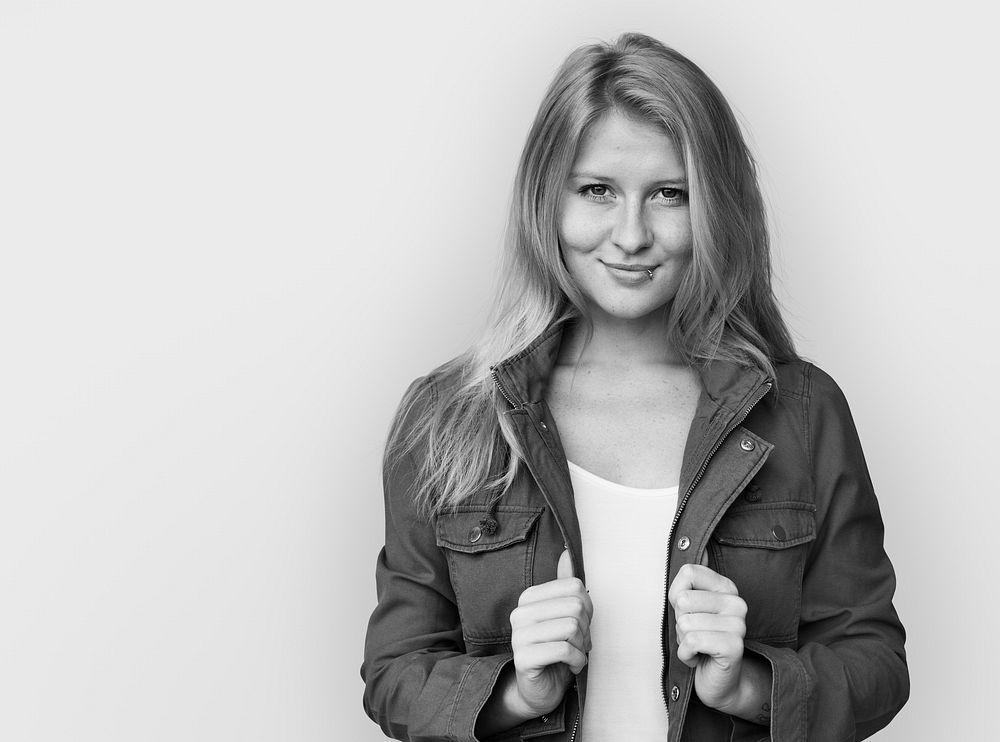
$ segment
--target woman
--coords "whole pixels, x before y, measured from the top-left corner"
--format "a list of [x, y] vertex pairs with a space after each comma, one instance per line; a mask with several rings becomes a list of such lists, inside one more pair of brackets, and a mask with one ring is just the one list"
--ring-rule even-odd
[[881, 518], [846, 400], [828, 375], [797, 357], [772, 295], [765, 217], [754, 165], [729, 107], [711, 81], [689, 60], [645, 35], [627, 34], [612, 45], [588, 45], [570, 55], [549, 88], [527, 139], [517, 174], [503, 281], [490, 331], [471, 350], [410, 385], [393, 424], [385, 458], [386, 542], [377, 566], [379, 602], [369, 626], [363, 671], [366, 710], [388, 735], [401, 740], [545, 739], [550, 740], [844, 740], [865, 738], [888, 723], [909, 694], [903, 631], [892, 605], [895, 577], [882, 546]]

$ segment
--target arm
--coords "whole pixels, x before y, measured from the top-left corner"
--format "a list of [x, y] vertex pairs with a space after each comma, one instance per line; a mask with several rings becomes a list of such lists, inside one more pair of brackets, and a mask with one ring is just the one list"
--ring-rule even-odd
[[[469, 742], [521, 726], [511, 734], [538, 736], [562, 730], [562, 713], [552, 714], [562, 701], [568, 684], [586, 663], [589, 646], [589, 621], [592, 605], [581, 581], [573, 577], [568, 552], [559, 560], [556, 579], [525, 588], [511, 617], [513, 653], [470, 655], [466, 649], [456, 596], [447, 559], [438, 545], [434, 526], [416, 511], [411, 485], [417, 470], [417, 452], [384, 468], [386, 540], [377, 564], [378, 604], [369, 623], [362, 674], [366, 684], [364, 703], [366, 711], [390, 737], [402, 740], [444, 740]], [[473, 601], [490, 599], [487, 587], [484, 592], [467, 596]]]
[[[527, 588], [519, 597], [518, 607], [511, 613], [513, 664], [505, 667], [492, 695], [483, 709], [476, 727], [479, 736], [486, 736], [510, 729], [528, 720], [541, 717], [544, 725], [546, 717], [559, 706], [574, 676], [580, 673], [589, 660], [587, 654], [591, 648], [590, 627], [593, 605], [583, 583], [574, 577], [569, 552], [564, 550], [558, 562], [556, 579]], [[544, 733], [543, 729], [537, 728], [533, 732]]]
[[866, 738], [886, 725], [905, 703], [910, 689], [904, 649], [905, 634], [892, 604], [895, 582], [893, 568], [883, 548], [883, 523], [853, 421], [844, 395], [830, 377], [810, 365], [810, 405], [808, 413], [808, 440], [816, 497], [817, 534], [804, 572], [798, 649], [778, 648], [747, 641], [747, 650], [769, 661], [773, 673], [771, 734], [775, 742], [806, 739], [836, 742]]
[[702, 703], [721, 712], [765, 726], [769, 725], [772, 676], [770, 664], [758, 656], [744, 653], [745, 619], [748, 608], [732, 580], [703, 565], [687, 564], [680, 568], [668, 591], [668, 599], [675, 610], [679, 660], [695, 670], [695, 690]]
[[466, 653], [454, 594], [450, 583], [447, 562], [437, 545], [433, 526], [415, 510], [410, 484], [418, 467], [412, 455], [407, 455], [383, 472], [385, 507], [385, 545], [379, 555], [376, 570], [378, 602], [369, 622], [361, 674], [365, 681], [364, 706], [369, 716], [379, 724], [385, 734], [398, 740], [473, 740], [476, 716], [490, 694], [503, 666], [511, 660], [511, 654], [475, 657]]
[[770, 663], [753, 653], [745, 653], [742, 659], [740, 676], [736, 692], [732, 700], [718, 706], [717, 710], [739, 718], [751, 721], [763, 726], [769, 726], [770, 722], [772, 675]]
[[492, 694], [480, 712], [475, 730], [477, 737], [482, 739], [519, 725], [525, 721], [536, 716], [523, 707], [523, 703], [517, 688], [516, 675], [512, 664], [507, 664], [502, 670]]

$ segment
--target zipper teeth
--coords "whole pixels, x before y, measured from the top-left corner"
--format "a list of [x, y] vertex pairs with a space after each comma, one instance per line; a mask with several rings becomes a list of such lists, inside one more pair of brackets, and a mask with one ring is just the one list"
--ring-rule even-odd
[[[498, 390], [511, 407], [516, 409], [518, 406], [509, 395], [500, 381], [496, 367], [491, 367], [490, 372], [493, 380]], [[582, 714], [582, 709], [578, 709], [570, 737], [568, 742], [574, 742], [578, 731]], [[558, 527], [563, 538], [565, 547], [568, 551], [568, 541], [565, 528], [553, 509], [553, 513]], [[539, 487], [548, 502], [550, 499], [539, 481]], [[574, 682], [574, 689], [579, 692], [578, 685]]]
[[[543, 496], [547, 503], [551, 505], [552, 499], [541, 482], [542, 478], [537, 476], [530, 462], [524, 458], [524, 464], [534, 477]], [[511, 404], [512, 408], [519, 409], [524, 409], [517, 406], [508, 394], [500, 382], [495, 368], [491, 368], [491, 374], [497, 387], [506, 400]], [[569, 542], [566, 529], [564, 524], [556, 512], [555, 508], [551, 508], [552, 513], [564, 542], [565, 549], [569, 551]], [[529, 410], [528, 417], [533, 417]]]
[[505, 389], [500, 381], [496, 367], [490, 367], [490, 373], [496, 386], [505, 400], [509, 403], [512, 408], [516, 408], [517, 406]]
[[667, 684], [668, 653], [666, 645], [666, 638], [665, 625], [667, 613], [668, 601], [666, 595], [668, 587], [670, 556], [673, 540], [674, 531], [684, 508], [693, 491], [705, 473], [712, 458], [732, 432], [745, 420], [756, 405], [771, 389], [773, 385], [770, 381], [764, 384], [740, 414], [725, 431], [703, 462], [680, 502], [677, 509], [668, 534], [668, 547], [666, 561], [666, 572], [664, 582], [664, 605], [661, 617], [661, 654], [663, 658], [663, 665], [661, 683], [661, 695], [669, 717], [669, 705], [666, 688]]
[[574, 742], [576, 737], [580, 721], [581, 712], [578, 711], [570, 737], [569, 742]]
[[573, 742], [576, 738], [576, 731], [580, 726], [580, 716], [578, 713], [576, 716], [576, 721], [573, 722], [573, 733], [569, 735], [569, 742]]

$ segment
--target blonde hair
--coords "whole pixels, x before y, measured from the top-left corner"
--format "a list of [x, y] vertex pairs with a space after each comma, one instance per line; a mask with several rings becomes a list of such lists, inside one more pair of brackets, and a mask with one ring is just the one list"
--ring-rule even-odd
[[759, 368], [773, 377], [773, 362], [795, 358], [793, 343], [774, 300], [765, 210], [757, 182], [755, 163], [728, 103], [710, 79], [686, 57], [648, 36], [629, 32], [610, 44], [586, 45], [570, 53], [547, 90], [528, 135], [515, 178], [499, 286], [487, 332], [471, 348], [407, 390], [391, 427], [384, 462], [386, 470], [418, 447], [421, 451], [412, 490], [419, 507], [428, 514], [445, 510], [480, 492], [497, 499], [514, 480], [522, 457], [504, 411], [510, 406], [499, 394], [490, 375], [491, 366], [522, 351], [551, 326], [576, 319], [588, 323], [583, 297], [561, 261], [557, 227], [558, 200], [585, 131], [613, 109], [663, 128], [673, 138], [683, 156], [688, 182], [694, 252], [669, 313], [669, 337], [675, 348], [695, 367], [720, 358]]

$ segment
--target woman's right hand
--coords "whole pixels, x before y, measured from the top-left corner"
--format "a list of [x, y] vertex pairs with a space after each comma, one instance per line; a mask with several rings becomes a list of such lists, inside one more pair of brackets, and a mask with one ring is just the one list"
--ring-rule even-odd
[[516, 683], [515, 703], [523, 704], [521, 711], [527, 719], [545, 715], [557, 707], [573, 678], [588, 662], [587, 654], [591, 648], [590, 628], [593, 606], [584, 584], [574, 576], [568, 550], [564, 550], [557, 565], [557, 579], [532, 586], [521, 593], [517, 607], [511, 614], [513, 659]]

